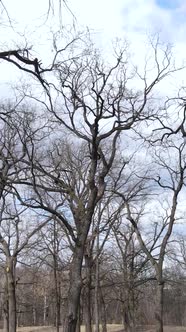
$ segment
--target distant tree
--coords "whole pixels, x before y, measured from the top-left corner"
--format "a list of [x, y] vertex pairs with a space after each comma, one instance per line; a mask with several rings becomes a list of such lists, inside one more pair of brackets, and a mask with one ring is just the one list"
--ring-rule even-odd
[[25, 157], [25, 153], [20, 136], [21, 134], [21, 128], [18, 132], [16, 125], [21, 126], [21, 122], [24, 121], [19, 115], [9, 111], [9, 104], [8, 107], [8, 116], [5, 122], [2, 123], [1, 128], [0, 157], [0, 175], [1, 179], [0, 188], [0, 249], [4, 265], [6, 280], [5, 290], [7, 290], [7, 305], [8, 312], [5, 313], [8, 321], [7, 328], [10, 331], [16, 331], [16, 296], [15, 292], [17, 280], [16, 279], [16, 268], [17, 260], [21, 252], [28, 246], [30, 241], [39, 230], [48, 222], [49, 218], [41, 215], [37, 221], [35, 212], [32, 213], [32, 221], [30, 221], [28, 229], [28, 208], [22, 207], [18, 204], [16, 195], [12, 191], [12, 185], [18, 186], [17, 176], [20, 171], [18, 165]]
[[138, 319], [137, 314], [139, 302], [139, 296], [141, 292], [141, 286], [148, 281], [150, 277], [149, 272], [149, 263], [148, 258], [146, 258], [142, 250], [137, 241], [135, 231], [133, 227], [129, 224], [123, 224], [121, 215], [117, 223], [112, 227], [114, 235], [116, 242], [116, 248], [119, 247], [115, 254], [113, 251], [113, 258], [116, 257], [117, 263], [118, 278], [120, 278], [120, 282], [118, 286], [116, 281], [116, 293], [119, 301], [121, 302], [124, 328], [127, 332], [133, 332], [136, 330], [137, 320]]
[[[145, 175], [143, 176], [134, 172], [134, 178], [131, 177], [131, 187], [129, 187], [127, 192], [122, 190], [122, 179], [116, 183], [120, 189], [115, 191], [120, 198], [123, 205], [123, 211], [125, 211], [125, 217], [131, 224], [135, 232], [141, 248], [154, 269], [157, 284], [156, 305], [155, 315], [156, 321], [156, 332], [163, 332], [163, 293], [165, 282], [163, 270], [167, 247], [173, 230], [173, 227], [178, 217], [177, 214], [179, 199], [185, 183], [184, 182], [186, 169], [184, 143], [171, 141], [165, 146], [155, 150], [155, 160], [153, 172], [151, 175]], [[155, 204], [153, 197], [153, 193], [156, 198], [158, 194], [164, 203], [161, 202], [158, 207], [159, 208], [157, 217], [152, 215], [148, 210], [149, 204]], [[149, 221], [149, 226], [146, 224], [147, 232], [148, 236], [144, 237], [142, 229], [140, 228]], [[151, 190], [153, 181], [157, 185], [152, 194]], [[151, 199], [147, 199], [148, 195], [148, 189]], [[164, 173], [164, 178], [160, 177], [161, 173]], [[169, 150], [168, 155], [164, 152]], [[150, 241], [150, 235], [152, 232], [152, 237]], [[174, 162], [171, 157], [171, 156], [174, 156]], [[125, 183], [125, 178], [123, 180]]]

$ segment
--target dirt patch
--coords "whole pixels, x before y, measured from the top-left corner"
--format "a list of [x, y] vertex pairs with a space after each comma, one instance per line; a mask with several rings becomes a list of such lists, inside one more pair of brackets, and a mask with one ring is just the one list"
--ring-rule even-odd
[[163, 332], [186, 332], [186, 327], [181, 327], [169, 326], [165, 326], [164, 330], [166, 330]]
[[[170, 326], [164, 326], [164, 332], [186, 332], [186, 327], [182, 327]], [[155, 327], [153, 326], [148, 326], [144, 327], [139, 327], [138, 332], [155, 332]]]
[[38, 332], [36, 331], [41, 332], [52, 332], [56, 330], [52, 327], [46, 327], [40, 326], [42, 327], [37, 326], [39, 327], [21, 327], [17, 329], [17, 332]]

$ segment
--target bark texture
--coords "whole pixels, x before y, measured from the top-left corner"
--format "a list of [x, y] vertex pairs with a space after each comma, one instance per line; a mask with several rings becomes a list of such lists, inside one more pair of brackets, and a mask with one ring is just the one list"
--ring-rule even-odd
[[85, 302], [84, 311], [85, 327], [85, 331], [88, 332], [92, 332], [91, 317], [91, 257], [89, 257], [86, 253], [85, 258], [86, 276], [86, 281], [84, 293], [84, 304]]
[[164, 328], [163, 330], [163, 296], [164, 284], [163, 282], [159, 282], [158, 286], [157, 284], [156, 302], [156, 309], [155, 313], [156, 325], [156, 332], [163, 332]]
[[7, 260], [7, 265], [6, 269], [7, 277], [8, 295], [9, 312], [8, 317], [9, 315], [9, 332], [16, 332], [16, 327], [17, 323], [16, 318], [16, 301], [15, 284], [14, 265], [14, 260], [12, 257]]
[[81, 246], [77, 246], [74, 250], [73, 260], [72, 260], [70, 272], [70, 285], [68, 297], [68, 310], [66, 319], [64, 332], [75, 332], [76, 330], [77, 321], [78, 317], [78, 312], [80, 300], [80, 298], [82, 286], [81, 269], [83, 257], [83, 247]]

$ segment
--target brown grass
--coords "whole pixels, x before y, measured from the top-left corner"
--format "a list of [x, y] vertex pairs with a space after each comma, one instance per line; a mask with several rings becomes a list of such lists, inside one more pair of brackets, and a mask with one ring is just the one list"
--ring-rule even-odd
[[[164, 328], [164, 332], [186, 332], [186, 327], [181, 327], [177, 326], [179, 327], [173, 326], [165, 326]], [[155, 327], [154, 327], [150, 326], [152, 327], [148, 327], [140, 329], [139, 328], [139, 332], [155, 332]]]
[[[21, 327], [16, 331], [21, 332], [37, 332], [35, 331], [44, 332], [54, 332], [56, 331], [54, 327]], [[107, 326], [108, 332], [114, 332], [121, 331], [123, 329], [122, 325], [116, 324], [108, 324]], [[85, 332], [85, 326], [81, 326], [81, 332]], [[2, 331], [1, 329], [0, 332]], [[61, 330], [62, 332], [62, 329]]]
[[[39, 327], [22, 327], [18, 328], [17, 332], [54, 332], [56, 331], [54, 327], [41, 327], [37, 326]], [[164, 332], [186, 332], [186, 327], [164, 326]], [[122, 325], [116, 324], [108, 324], [107, 326], [108, 332], [113, 332], [122, 331], [123, 329]], [[155, 327], [149, 326], [148, 328], [148, 325], [145, 329], [144, 327], [140, 329], [139, 328], [139, 332], [155, 332]], [[85, 328], [83, 325], [81, 328], [81, 332], [85, 332]], [[0, 332], [4, 331], [2, 330], [0, 330]], [[60, 331], [62, 332], [62, 328]]]

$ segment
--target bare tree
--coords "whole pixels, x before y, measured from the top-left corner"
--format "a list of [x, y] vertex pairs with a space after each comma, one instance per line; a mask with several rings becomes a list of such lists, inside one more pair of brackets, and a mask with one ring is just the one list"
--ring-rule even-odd
[[[39, 222], [37, 222], [35, 212], [32, 213], [33, 224], [31, 221], [29, 230], [27, 226], [28, 218], [28, 210], [20, 206], [17, 201], [16, 195], [12, 193], [12, 187], [14, 183], [18, 184], [17, 179], [18, 173], [22, 171], [17, 167], [21, 160], [25, 157], [25, 153], [20, 136], [21, 128], [19, 134], [16, 126], [21, 126], [21, 122], [24, 121], [22, 117], [9, 109], [10, 105], [7, 105], [8, 111], [6, 114], [8, 114], [6, 121], [1, 124], [0, 162], [0, 167], [1, 169], [0, 174], [1, 178], [0, 189], [0, 248], [4, 258], [4, 267], [6, 278], [6, 282], [8, 310], [7, 317], [8, 321], [7, 328], [10, 331], [16, 331], [16, 296], [15, 292], [16, 286], [16, 265], [18, 257], [23, 250], [28, 246], [29, 242], [40, 229], [47, 223], [50, 218], [40, 215]], [[24, 138], [26, 138], [23, 130], [22, 134]], [[21, 192], [21, 188], [17, 189]], [[28, 134], [27, 138], [28, 140], [29, 133]]]
[[[20, 203], [34, 209], [41, 209], [56, 217], [59, 223], [64, 227], [70, 239], [73, 252], [73, 257], [70, 270], [70, 278], [68, 312], [66, 323], [66, 331], [74, 331], [76, 326], [78, 309], [82, 284], [81, 272], [83, 259], [87, 238], [97, 204], [103, 199], [107, 185], [107, 179], [112, 169], [116, 154], [119, 138], [133, 129], [137, 130], [138, 124], [151, 119], [156, 115], [158, 110], [152, 107], [152, 89], [171, 72], [175, 70], [171, 65], [171, 57], [169, 49], [161, 50], [164, 61], [158, 63], [158, 44], [154, 51], [156, 71], [154, 78], [150, 82], [146, 70], [143, 77], [136, 72], [137, 77], [141, 79], [143, 86], [142, 90], [134, 91], [127, 87], [130, 82], [131, 74], [127, 72], [127, 54], [125, 48], [117, 52], [114, 66], [106, 65], [98, 54], [92, 50], [94, 56], [90, 57], [85, 56], [81, 58], [73, 58], [66, 62], [59, 63], [55, 71], [58, 82], [53, 88], [57, 94], [57, 98], [54, 103], [50, 94], [50, 104], [37, 99], [51, 114], [50, 120], [57, 124], [55, 133], [61, 137], [60, 128], [67, 131], [73, 147], [57, 138], [53, 139], [52, 147], [41, 150], [35, 148], [36, 140], [33, 132], [32, 148], [28, 149], [25, 141], [26, 156], [21, 167], [26, 170], [25, 176], [18, 180], [24, 186], [32, 188], [32, 193], [26, 202], [16, 190]], [[85, 171], [83, 177], [79, 171], [82, 167]], [[46, 144], [42, 138], [42, 144]], [[67, 207], [69, 213], [65, 212]]]
[[[122, 311], [123, 317], [124, 329], [129, 332], [135, 332], [137, 323], [137, 312], [138, 306], [139, 290], [140, 286], [144, 283], [148, 281], [147, 273], [148, 269], [148, 258], [145, 257], [137, 241], [135, 232], [133, 227], [129, 224], [123, 225], [122, 216], [118, 219], [118, 224], [113, 225], [113, 231], [117, 246], [119, 250], [119, 254], [112, 254], [118, 262], [119, 266], [119, 271], [121, 274], [121, 278], [122, 288], [120, 283], [117, 291], [119, 294], [117, 295], [122, 304]], [[117, 282], [116, 284], [116, 290], [117, 288]]]
[[[147, 176], [143, 178], [139, 175], [135, 175], [137, 182], [133, 184], [129, 192], [125, 193], [120, 190], [116, 192], [122, 200], [122, 203], [126, 212], [126, 219], [129, 220], [137, 236], [139, 243], [147, 258], [151, 263], [154, 270], [157, 282], [156, 308], [155, 315], [157, 324], [156, 329], [157, 332], [163, 332], [163, 291], [165, 282], [163, 272], [163, 268], [166, 250], [177, 216], [177, 212], [180, 194], [183, 188], [185, 179], [185, 145], [181, 142], [180, 144], [171, 142], [163, 149], [156, 153], [156, 162], [153, 168], [158, 170], [159, 167], [160, 174], [163, 173], [163, 177], [157, 174], [153, 181], [163, 190], [162, 197], [167, 204], [167, 208], [162, 206], [162, 211], [158, 213], [157, 219], [154, 220], [154, 224], [152, 242], [149, 244], [149, 235], [147, 241], [144, 237], [140, 228], [145, 219], [149, 220], [148, 213], [146, 218], [145, 199], [148, 196], [147, 191], [148, 186], [146, 180], [150, 181], [154, 179]], [[169, 149], [168, 156], [165, 152], [165, 149]], [[171, 156], [174, 156], [174, 161], [171, 160]], [[120, 188], [122, 187], [120, 182]]]

